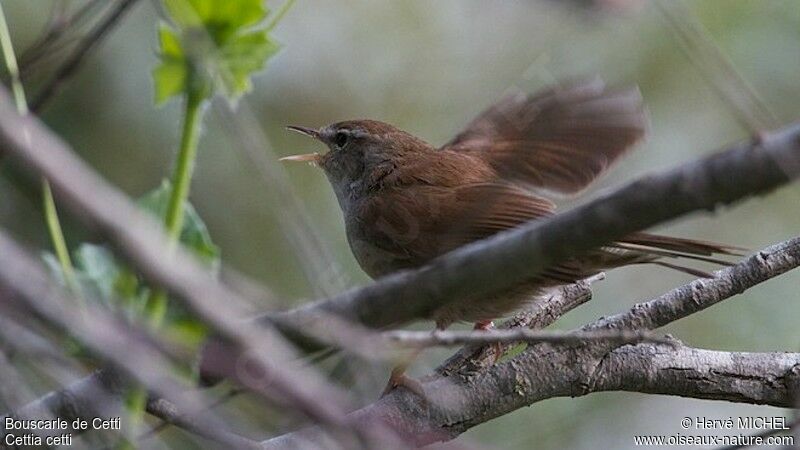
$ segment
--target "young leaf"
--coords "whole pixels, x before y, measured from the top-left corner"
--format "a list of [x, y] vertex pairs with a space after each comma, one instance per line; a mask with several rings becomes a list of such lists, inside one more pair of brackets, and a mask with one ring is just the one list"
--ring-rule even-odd
[[[186, 203], [185, 216], [180, 237], [180, 242], [202, 260], [216, 270], [219, 265], [219, 249], [212, 241], [208, 229], [191, 204]], [[144, 195], [138, 202], [139, 206], [156, 217], [159, 221], [163, 222], [172, 188], [168, 181], [164, 180], [158, 188]]]

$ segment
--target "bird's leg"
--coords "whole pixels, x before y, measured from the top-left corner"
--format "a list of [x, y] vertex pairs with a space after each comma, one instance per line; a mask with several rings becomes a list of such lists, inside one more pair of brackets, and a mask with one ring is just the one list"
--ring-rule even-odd
[[[494, 324], [492, 320], [484, 320], [475, 322], [473, 329], [476, 330], [486, 331], [494, 329]], [[503, 346], [500, 342], [496, 342], [490, 345], [492, 346], [494, 356], [492, 364], [496, 364], [500, 359], [503, 355]]]
[[[408, 355], [398, 365], [393, 368], [387, 385], [382, 394], [384, 396], [399, 386], [403, 386], [416, 394], [427, 402], [427, 397], [421, 383], [415, 379], [406, 375], [405, 372], [410, 365], [418, 356], [422, 352], [423, 348], [416, 348]], [[447, 328], [447, 322], [437, 321], [435, 331], [441, 331]]]

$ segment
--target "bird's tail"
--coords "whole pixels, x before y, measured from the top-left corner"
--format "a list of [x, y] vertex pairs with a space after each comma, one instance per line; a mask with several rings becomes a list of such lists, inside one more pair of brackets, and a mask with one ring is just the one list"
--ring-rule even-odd
[[729, 266], [734, 263], [714, 256], [718, 255], [741, 256], [746, 249], [739, 247], [706, 241], [657, 235], [642, 232], [632, 234], [609, 247], [624, 250], [629, 260], [626, 264], [635, 264], [652, 263], [696, 276], [705, 277], [711, 277], [710, 273], [680, 264], [664, 261], [665, 258], [676, 259], [688, 259], [710, 263], [721, 266]]

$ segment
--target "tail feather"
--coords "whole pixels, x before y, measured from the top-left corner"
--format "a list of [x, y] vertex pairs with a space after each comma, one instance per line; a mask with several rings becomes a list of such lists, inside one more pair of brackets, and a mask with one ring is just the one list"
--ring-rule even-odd
[[622, 243], [638, 245], [657, 248], [665, 250], [696, 255], [704, 255], [709, 256], [715, 254], [721, 254], [738, 256], [742, 256], [747, 249], [740, 247], [706, 241], [664, 236], [641, 232], [628, 235], [621, 241]]
[[663, 261], [662, 258], [675, 258], [688, 259], [710, 263], [722, 266], [730, 266], [734, 263], [713, 257], [713, 255], [720, 255], [741, 256], [744, 248], [719, 243], [658, 235], [646, 233], [635, 233], [628, 236], [611, 246], [629, 252], [640, 255], [633, 263], [635, 264], [652, 263], [696, 276], [703, 277], [712, 277], [710, 273], [682, 265]]
[[635, 245], [615, 244], [614, 247], [635, 252], [638, 252], [657, 257], [683, 258], [715, 264], [723, 266], [730, 266], [734, 263], [717, 258], [706, 256], [683, 252], [668, 250], [663, 250], [659, 248], [654, 248], [643, 246]]
[[651, 263], [658, 265], [689, 274], [695, 276], [702, 278], [713, 278], [713, 274], [708, 272], [693, 268], [685, 266], [667, 263], [662, 261], [655, 261]]

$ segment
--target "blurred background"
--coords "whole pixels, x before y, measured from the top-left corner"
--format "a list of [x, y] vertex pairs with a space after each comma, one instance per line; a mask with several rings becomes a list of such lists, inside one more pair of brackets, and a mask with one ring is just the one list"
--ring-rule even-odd
[[[453, 0], [388, 2], [299, 0], [273, 33], [284, 48], [255, 79], [254, 91], [236, 107], [236, 117], [262, 125], [264, 141], [259, 155], [248, 154], [224, 117], [225, 106], [217, 103], [206, 118], [191, 199], [222, 251], [224, 264], [265, 285], [279, 299], [263, 308], [284, 308], [370, 282], [350, 254], [335, 197], [321, 171], [306, 165], [286, 167], [276, 160], [283, 155], [323, 150], [310, 140], [284, 130], [285, 124], [319, 126], [351, 117], [384, 120], [439, 145], [445, 142], [483, 108], [511, 89], [534, 91], [562, 79], [599, 75], [612, 85], [639, 84], [652, 117], [651, 138], [580, 199], [561, 202], [565, 209], [638, 176], [692, 160], [751, 135], [702, 71], [711, 69], [692, 64], [663, 11], [646, 2], [605, 2], [618, 6], [602, 10], [585, 6], [591, 2]], [[151, 71], [156, 64], [156, 28], [160, 13], [152, 1], [140, 2], [83, 65], [77, 75], [42, 114], [45, 121], [100, 173], [133, 197], [141, 196], [169, 175], [178, 140], [180, 103], [154, 108]], [[686, 416], [790, 415], [774, 408], [626, 393], [604, 393], [583, 398], [548, 400], [472, 429], [461, 440], [500, 449], [632, 448], [632, 435], [681, 433], [680, 419]], [[688, 3], [682, 19], [701, 28], [782, 125], [800, 117], [800, 6], [796, 1], [708, 0]], [[724, 350], [763, 351], [799, 350], [800, 336], [798, 325], [800, 272], [790, 273], [665, 329], [691, 346]], [[797, 184], [712, 214], [695, 214], [659, 228], [658, 232], [735, 244], [755, 250], [797, 235], [800, 230], [800, 188]], [[594, 300], [563, 318], [555, 327], [566, 329], [627, 308], [691, 280], [684, 275], [653, 267], [617, 269], [594, 287]], [[47, 249], [48, 239], [38, 202], [13, 184], [4, 166], [0, 175], [0, 223], [33, 248]], [[4, 1], [15, 47], [22, 51], [38, 37], [56, 0]], [[387, 367], [372, 368], [350, 385], [367, 401], [376, 397], [388, 374]], [[98, 238], [64, 214], [68, 244]], [[430, 351], [413, 367], [413, 374], [424, 374], [452, 352]], [[311, 268], [299, 248], [306, 244], [319, 253]]]

